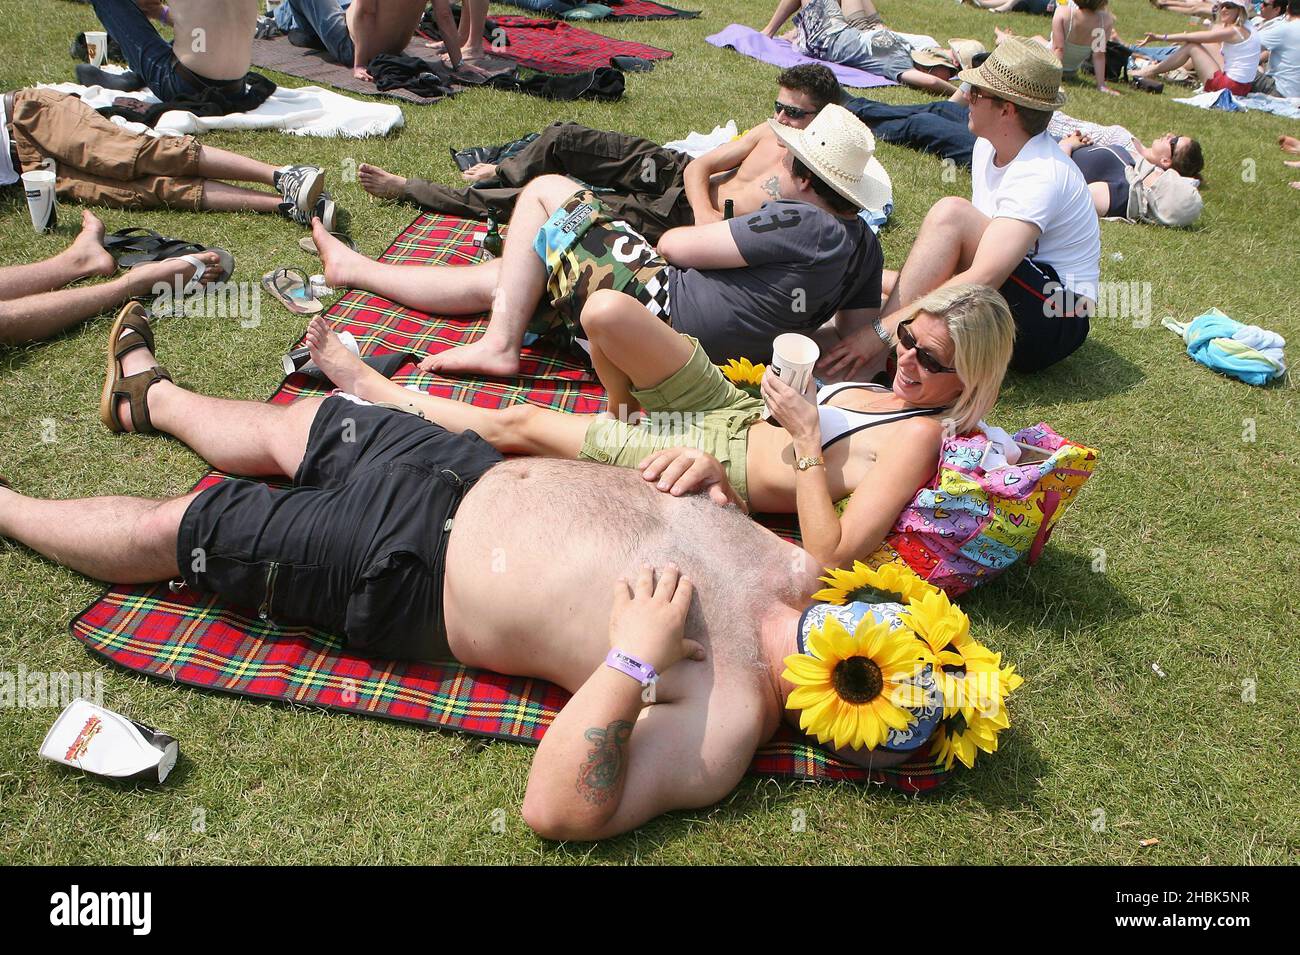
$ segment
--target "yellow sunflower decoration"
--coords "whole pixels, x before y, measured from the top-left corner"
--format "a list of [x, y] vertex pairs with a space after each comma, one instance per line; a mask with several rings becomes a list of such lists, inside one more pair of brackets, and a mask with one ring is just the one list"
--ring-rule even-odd
[[830, 586], [813, 594], [813, 599], [827, 602], [838, 606], [859, 601], [874, 603], [899, 599], [904, 603], [931, 594], [941, 593], [938, 589], [927, 583], [909, 569], [896, 563], [887, 563], [874, 570], [860, 561], [855, 561], [852, 570], [829, 569], [827, 575], [819, 578]]
[[754, 397], [761, 397], [761, 382], [766, 369], [766, 365], [753, 363], [747, 358], [731, 359], [724, 365], [718, 366], [726, 378], [739, 389]]
[[904, 680], [915, 675], [929, 658], [927, 649], [906, 626], [893, 631], [887, 622], [878, 622], [868, 613], [851, 634], [834, 616], [828, 616], [822, 628], [814, 628], [808, 635], [808, 653], [791, 654], [784, 659], [786, 669], [781, 676], [796, 687], [787, 701], [787, 708], [801, 709], [800, 727], [823, 743], [832, 742], [835, 747], [874, 748], [885, 741], [891, 729], [904, 729], [917, 718], [904, 707], [918, 707], [924, 704], [924, 690]]

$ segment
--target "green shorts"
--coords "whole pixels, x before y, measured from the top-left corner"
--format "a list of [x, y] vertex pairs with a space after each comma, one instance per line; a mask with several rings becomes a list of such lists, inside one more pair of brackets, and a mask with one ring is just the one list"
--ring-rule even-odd
[[546, 267], [548, 308], [535, 318], [529, 329], [540, 334], [554, 326], [556, 315], [573, 336], [586, 339], [580, 323], [581, 310], [592, 293], [603, 288], [622, 292], [642, 303], [655, 316], [667, 321], [670, 315], [667, 263], [659, 257], [653, 246], [624, 221], [611, 219], [597, 197], [587, 189], [572, 195], [540, 228], [534, 242], [534, 250]]
[[735, 387], [709, 359], [697, 340], [690, 338], [694, 349], [686, 365], [656, 387], [631, 392], [646, 412], [636, 426], [610, 418], [596, 418], [587, 430], [579, 458], [635, 469], [646, 456], [660, 450], [677, 447], [699, 448], [720, 460], [732, 485], [740, 497], [748, 503], [746, 460], [749, 427], [760, 418], [765, 403]]

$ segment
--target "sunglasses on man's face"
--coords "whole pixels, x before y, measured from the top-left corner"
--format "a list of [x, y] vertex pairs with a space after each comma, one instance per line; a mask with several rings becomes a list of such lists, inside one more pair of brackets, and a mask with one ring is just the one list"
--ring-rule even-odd
[[945, 365], [924, 348], [919, 345], [910, 330], [912, 319], [899, 323], [896, 329], [896, 334], [900, 343], [905, 350], [914, 350], [919, 365], [924, 369], [932, 374], [956, 373], [956, 369]]
[[972, 86], [968, 94], [969, 98], [972, 102], [981, 99], [996, 103], [1005, 102], [1002, 98], [991, 94], [983, 90], [978, 87]]
[[774, 102], [774, 109], [777, 114], [783, 114], [792, 119], [800, 119], [814, 114], [815, 110], [799, 108], [782, 102], [778, 100]]

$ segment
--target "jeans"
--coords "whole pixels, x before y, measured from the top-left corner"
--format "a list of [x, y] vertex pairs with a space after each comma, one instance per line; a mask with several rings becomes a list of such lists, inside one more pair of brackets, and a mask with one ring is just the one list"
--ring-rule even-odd
[[201, 89], [179, 75], [176, 71], [177, 60], [171, 46], [160, 36], [147, 17], [132, 0], [91, 0], [94, 11], [105, 29], [120, 45], [132, 71], [139, 75], [153, 93], [163, 102], [202, 94]]
[[355, 52], [353, 40], [349, 32], [344, 11], [350, 4], [350, 0], [285, 0], [277, 14], [277, 24], [287, 32], [296, 29], [313, 35], [318, 39], [329, 56], [339, 64], [350, 67], [354, 64]]
[[853, 97], [844, 106], [871, 128], [878, 140], [933, 153], [969, 168], [976, 136], [968, 128], [968, 108], [957, 103], [942, 101], [916, 105], [895, 105], [877, 102], [863, 97]]

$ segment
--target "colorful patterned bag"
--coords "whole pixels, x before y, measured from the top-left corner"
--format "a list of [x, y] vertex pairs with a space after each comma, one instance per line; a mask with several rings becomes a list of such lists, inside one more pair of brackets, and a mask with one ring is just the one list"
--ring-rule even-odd
[[1069, 442], [1043, 423], [1017, 432], [1013, 437], [1022, 447], [1021, 463], [986, 469], [983, 465], [991, 440], [980, 431], [944, 440], [938, 473], [930, 486], [921, 490], [901, 515], [886, 540], [867, 562], [873, 569], [891, 561], [905, 566], [954, 597], [996, 576], [1027, 554], [1030, 564], [1036, 562], [1057, 521], [1092, 473], [1098, 458], [1097, 450]]

